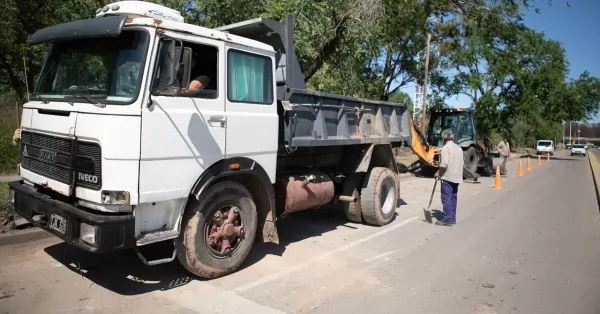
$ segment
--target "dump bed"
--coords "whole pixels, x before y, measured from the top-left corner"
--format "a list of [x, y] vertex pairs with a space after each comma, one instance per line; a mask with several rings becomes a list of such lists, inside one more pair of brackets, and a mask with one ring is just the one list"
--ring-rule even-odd
[[367, 144], [374, 143], [411, 142], [411, 137], [408, 106], [404, 104], [368, 100], [320, 92], [306, 90], [303, 75], [295, 54], [293, 36], [293, 19], [287, 15], [285, 23], [263, 18], [258, 18], [217, 28], [219, 30], [248, 38], [272, 45], [276, 53], [276, 79], [280, 121], [280, 139], [289, 147], [323, 146]]
[[406, 141], [410, 140], [409, 112], [406, 105], [377, 101], [366, 100], [319, 92], [291, 88], [289, 100], [279, 101], [281, 108], [279, 113], [282, 123], [284, 140], [290, 147], [317, 146], [346, 145], [376, 143], [386, 143]]

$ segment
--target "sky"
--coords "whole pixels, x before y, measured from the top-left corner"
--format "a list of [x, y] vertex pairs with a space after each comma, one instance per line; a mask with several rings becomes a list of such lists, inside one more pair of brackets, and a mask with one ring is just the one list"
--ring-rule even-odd
[[[565, 50], [570, 66], [569, 78], [576, 78], [587, 69], [593, 76], [600, 77], [600, 63], [599, 59], [600, 53], [600, 38], [599, 34], [600, 28], [600, 0], [569, 0], [571, 7], [567, 7], [566, 0], [552, 0], [552, 5], [548, 5], [547, 1], [541, 0], [537, 2], [542, 12], [525, 11], [524, 23], [529, 27], [543, 33], [549, 38], [560, 42]], [[447, 103], [452, 107], [467, 107], [471, 104], [471, 100], [465, 96], [448, 98]], [[414, 98], [414, 83], [403, 87], [402, 90]], [[594, 123], [600, 121], [600, 116], [596, 116]]]

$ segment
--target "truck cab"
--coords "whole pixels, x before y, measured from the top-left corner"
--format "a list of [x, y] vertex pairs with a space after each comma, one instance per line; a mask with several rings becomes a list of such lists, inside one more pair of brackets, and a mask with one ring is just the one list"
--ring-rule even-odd
[[[36, 32], [29, 41], [31, 45], [48, 44], [47, 56], [30, 101], [24, 105], [21, 124], [21, 160], [20, 171], [23, 181], [12, 185], [18, 213], [68, 242], [88, 251], [103, 252], [142, 246], [178, 237], [180, 222], [190, 194], [208, 169], [226, 160], [238, 167], [237, 171], [255, 172], [267, 184], [274, 183], [278, 130], [275, 77], [275, 53], [272, 46], [239, 36], [184, 23], [180, 13], [159, 5], [137, 1], [122, 1], [98, 9], [96, 18], [53, 26]], [[189, 89], [190, 83], [201, 76], [208, 77], [202, 89]]]

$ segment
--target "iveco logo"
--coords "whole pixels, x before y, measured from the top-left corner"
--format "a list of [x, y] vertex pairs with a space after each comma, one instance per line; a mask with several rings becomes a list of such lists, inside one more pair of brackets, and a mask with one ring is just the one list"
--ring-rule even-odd
[[44, 161], [54, 163], [56, 159], [56, 154], [57, 153], [42, 149], [40, 151], [39, 159]]
[[85, 182], [97, 184], [98, 182], [98, 176], [83, 173], [79, 172], [81, 173], [78, 173], [78, 179]]

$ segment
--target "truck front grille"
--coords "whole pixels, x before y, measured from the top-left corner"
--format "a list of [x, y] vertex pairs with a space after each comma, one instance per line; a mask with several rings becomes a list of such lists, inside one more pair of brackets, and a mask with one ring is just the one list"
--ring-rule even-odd
[[[23, 168], [46, 177], [66, 184], [70, 184], [75, 180], [75, 185], [96, 190], [100, 189], [101, 185], [101, 151], [100, 146], [96, 143], [78, 141], [76, 142], [70, 139], [30, 132], [21, 131], [21, 164]], [[76, 153], [73, 157], [73, 145], [76, 145]]]

